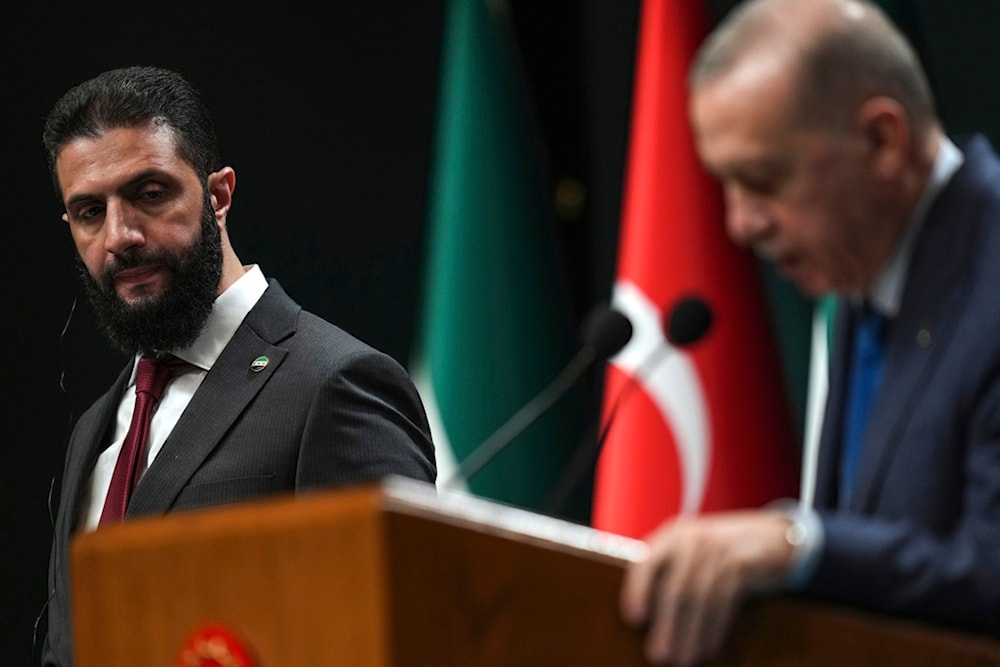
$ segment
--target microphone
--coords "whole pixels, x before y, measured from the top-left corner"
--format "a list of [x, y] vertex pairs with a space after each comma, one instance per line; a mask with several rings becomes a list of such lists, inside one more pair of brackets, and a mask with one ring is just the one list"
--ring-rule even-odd
[[621, 350], [632, 336], [632, 325], [626, 316], [619, 311], [605, 306], [599, 306], [591, 311], [581, 329], [582, 344], [577, 353], [562, 371], [549, 385], [523, 406], [457, 465], [455, 472], [440, 485], [444, 488], [452, 487], [469, 479], [507, 447], [558, 400], [591, 367], [598, 361], [607, 359]]
[[675, 303], [669, 314], [665, 327], [667, 340], [675, 347], [682, 348], [696, 342], [702, 338], [710, 328], [713, 321], [712, 313], [708, 305], [700, 298], [693, 296], [686, 296]]
[[661, 323], [666, 339], [670, 346], [658, 346], [640, 365], [625, 387], [617, 395], [608, 414], [608, 418], [598, 436], [589, 445], [580, 448], [551, 492], [545, 506], [547, 513], [556, 514], [562, 508], [571, 493], [575, 490], [597, 458], [609, 433], [623, 399], [634, 391], [642, 379], [672, 351], [692, 345], [704, 337], [713, 323], [712, 311], [705, 301], [696, 296], [689, 295], [679, 299], [667, 313]]

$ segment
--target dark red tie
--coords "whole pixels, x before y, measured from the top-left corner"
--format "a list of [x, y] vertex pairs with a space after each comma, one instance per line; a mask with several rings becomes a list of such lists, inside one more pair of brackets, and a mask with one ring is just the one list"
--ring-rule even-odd
[[143, 355], [138, 364], [135, 386], [136, 398], [132, 419], [116, 463], [101, 517], [100, 523], [121, 520], [124, 516], [129, 500], [141, 474], [140, 462], [145, 451], [153, 412], [168, 382], [187, 363], [172, 356], [160, 359]]

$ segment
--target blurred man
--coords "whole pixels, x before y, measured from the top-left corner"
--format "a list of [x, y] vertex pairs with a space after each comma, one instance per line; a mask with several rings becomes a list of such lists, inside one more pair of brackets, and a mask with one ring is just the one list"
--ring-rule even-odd
[[691, 71], [690, 117], [699, 158], [724, 187], [729, 235], [773, 262], [809, 296], [838, 295], [829, 395], [820, 447], [815, 507], [784, 506], [669, 520], [649, 536], [650, 558], [629, 568], [621, 592], [622, 615], [633, 624], [647, 628], [647, 652], [655, 663], [688, 664], [714, 655], [746, 596], [768, 591], [790, 590], [977, 630], [1000, 631], [1000, 427], [1000, 161], [984, 137], [953, 144], [940, 125], [927, 81], [912, 48], [876, 5], [854, 0], [748, 0], [736, 8], [702, 46]]

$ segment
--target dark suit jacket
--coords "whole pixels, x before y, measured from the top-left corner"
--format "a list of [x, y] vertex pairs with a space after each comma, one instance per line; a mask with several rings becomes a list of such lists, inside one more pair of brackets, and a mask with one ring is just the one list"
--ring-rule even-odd
[[830, 391], [820, 448], [816, 501], [825, 529], [826, 541], [810, 591], [884, 610], [990, 631], [1000, 631], [1000, 162], [985, 139], [977, 136], [961, 147], [966, 160], [932, 206], [916, 244], [898, 316], [889, 326], [883, 374], [862, 451], [856, 487], [848, 507], [836, 510], [849, 322], [843, 302], [839, 304], [830, 379]]
[[[410, 379], [399, 364], [336, 327], [300, 308], [273, 279], [206, 377], [136, 489], [128, 507], [127, 518], [250, 500], [271, 494], [305, 491], [372, 481], [393, 473], [431, 482], [436, 478], [434, 451], [423, 405]], [[131, 364], [123, 370], [115, 384], [80, 417], [71, 436], [66, 457], [50, 567], [49, 627], [42, 665], [73, 665], [68, 570], [68, 547], [81, 511], [81, 502], [98, 455], [107, 444], [120, 398], [131, 373]], [[250, 363], [262, 355], [269, 360], [264, 370], [253, 372]]]

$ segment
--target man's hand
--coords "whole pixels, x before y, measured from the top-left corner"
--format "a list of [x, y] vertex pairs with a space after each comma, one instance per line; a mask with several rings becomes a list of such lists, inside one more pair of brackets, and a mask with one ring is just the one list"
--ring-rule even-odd
[[648, 659], [657, 664], [689, 665], [711, 658], [719, 651], [737, 610], [748, 593], [770, 591], [778, 589], [790, 565], [793, 549], [785, 536], [791, 521], [780, 512], [750, 510], [706, 515], [667, 521], [646, 538], [650, 548], [648, 559], [632, 565], [626, 571], [620, 598], [622, 618], [634, 626], [647, 628], [646, 651]]

